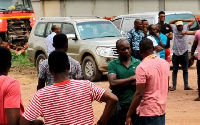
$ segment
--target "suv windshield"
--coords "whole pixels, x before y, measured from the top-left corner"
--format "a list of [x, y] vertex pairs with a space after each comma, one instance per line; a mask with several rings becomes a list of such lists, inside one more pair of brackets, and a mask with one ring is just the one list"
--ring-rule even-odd
[[[197, 21], [194, 16], [195, 15], [189, 14], [173, 14], [169, 15], [166, 15], [165, 22], [168, 23], [172, 20], [179, 19], [195, 19], [195, 22], [194, 23], [190, 28], [191, 31], [198, 30], [199, 30], [199, 25]], [[184, 22], [185, 25], [187, 22]]]
[[78, 23], [77, 26], [79, 32], [82, 39], [91, 39], [95, 38], [112, 37], [121, 37], [121, 35], [114, 25], [111, 22], [107, 21], [94, 21], [92, 22], [88, 22]]
[[20, 10], [33, 10], [30, 0], [0, 0], [0, 11], [7, 10], [17, 11]]

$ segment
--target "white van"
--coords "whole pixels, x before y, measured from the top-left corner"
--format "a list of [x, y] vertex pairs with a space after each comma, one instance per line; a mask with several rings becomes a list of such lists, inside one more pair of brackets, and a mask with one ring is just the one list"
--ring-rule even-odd
[[[135, 19], [144, 19], [148, 20], [148, 23], [151, 24], [157, 24], [159, 20], [158, 19], [158, 13], [160, 12], [147, 12], [143, 13], [139, 13], [133, 14], [122, 15], [115, 17], [112, 21], [114, 24], [120, 31], [123, 36], [126, 36], [127, 32], [128, 32], [134, 27], [134, 23]], [[180, 19], [195, 19], [195, 20], [194, 24], [190, 27], [190, 31], [198, 30], [199, 28], [199, 24], [195, 17], [193, 13], [189, 11], [165, 11], [165, 23], [169, 23], [171, 20]], [[189, 35], [188, 40], [189, 47], [188, 50], [190, 51], [188, 51], [190, 54], [192, 44], [194, 40], [194, 35]], [[170, 41], [171, 48], [172, 48], [173, 42], [173, 40]], [[171, 50], [171, 56], [173, 52]]]

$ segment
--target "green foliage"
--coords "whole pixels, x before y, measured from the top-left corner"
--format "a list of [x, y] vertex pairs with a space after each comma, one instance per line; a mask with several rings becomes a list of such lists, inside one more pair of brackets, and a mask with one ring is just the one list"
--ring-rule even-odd
[[26, 66], [31, 67], [33, 67], [33, 64], [29, 61], [28, 56], [28, 54], [26, 52], [19, 55], [16, 55], [16, 53], [12, 51], [11, 50], [12, 58], [12, 66], [19, 66], [28, 67]]

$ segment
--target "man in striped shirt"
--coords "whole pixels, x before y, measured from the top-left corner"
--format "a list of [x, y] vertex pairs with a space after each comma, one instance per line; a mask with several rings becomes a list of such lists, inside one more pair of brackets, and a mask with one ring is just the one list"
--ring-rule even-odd
[[[42, 62], [40, 68], [39, 66], [38, 83], [37, 90], [41, 89], [41, 88], [45, 87], [45, 83], [46, 81], [46, 85], [50, 85], [54, 84], [54, 78], [51, 74], [49, 70], [48, 59], [47, 59]], [[69, 75], [68, 73], [69, 78], [79, 80], [83, 78], [82, 72], [80, 64], [77, 60], [74, 59], [69, 56], [68, 55], [70, 66]], [[66, 35], [64, 34], [58, 34], [54, 36], [53, 41], [53, 46], [55, 49], [56, 50], [61, 50], [67, 52], [68, 46], [68, 40]]]
[[65, 52], [57, 50], [50, 53], [48, 61], [49, 65], [49, 69], [54, 78], [54, 85], [48, 86], [37, 91], [26, 110], [22, 115], [20, 122], [23, 125], [30, 125], [34, 119], [39, 116], [43, 116], [45, 120], [45, 124], [94, 124], [93, 117], [92, 101], [105, 102], [106, 104], [103, 113], [98, 122], [99, 125], [105, 125], [109, 119], [113, 112], [116, 106], [117, 101], [117, 97], [109, 91], [106, 90], [97, 86], [93, 83], [89, 81], [81, 80], [74, 80], [68, 78], [68, 72], [70, 68], [68, 57]]

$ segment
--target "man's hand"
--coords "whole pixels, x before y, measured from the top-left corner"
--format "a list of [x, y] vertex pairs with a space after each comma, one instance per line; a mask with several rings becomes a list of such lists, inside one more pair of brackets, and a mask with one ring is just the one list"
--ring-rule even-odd
[[193, 57], [191, 54], [190, 59], [195, 60], [197, 60], [197, 58], [194, 54]]
[[182, 35], [187, 35], [187, 32], [183, 31], [182, 30]]
[[125, 125], [132, 125], [132, 121], [130, 116], [126, 116], [126, 121]]
[[160, 38], [160, 33], [156, 33], [156, 38], [157, 36], [159, 40]]
[[156, 52], [160, 52], [163, 48], [162, 47], [158, 45], [159, 46], [154, 47], [154, 49]]

